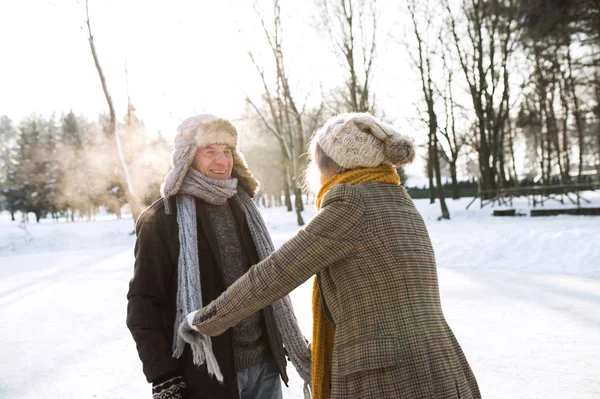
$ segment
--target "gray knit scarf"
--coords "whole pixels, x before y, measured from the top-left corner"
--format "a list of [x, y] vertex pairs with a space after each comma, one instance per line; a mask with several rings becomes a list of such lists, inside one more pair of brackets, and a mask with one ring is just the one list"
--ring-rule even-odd
[[[195, 197], [214, 205], [224, 205], [231, 197], [243, 211], [260, 260], [266, 259], [273, 251], [274, 247], [263, 219], [252, 199], [243, 189], [237, 188], [237, 179], [221, 180], [211, 179], [194, 169], [190, 168], [177, 195], [177, 219], [179, 227], [180, 250], [178, 276], [177, 309], [173, 341], [173, 355], [178, 358], [183, 352], [185, 342], [178, 330], [180, 325], [187, 322], [186, 316], [191, 312], [199, 310], [203, 308], [197, 241], [196, 208]], [[305, 340], [297, 323], [290, 298], [286, 296], [272, 304], [277, 326], [280, 332], [289, 357], [305, 384], [305, 398], [311, 379], [311, 357]], [[196, 332], [192, 341], [188, 341], [192, 349], [194, 363], [199, 365], [206, 361], [208, 372], [222, 382], [223, 378], [213, 353], [210, 337]]]

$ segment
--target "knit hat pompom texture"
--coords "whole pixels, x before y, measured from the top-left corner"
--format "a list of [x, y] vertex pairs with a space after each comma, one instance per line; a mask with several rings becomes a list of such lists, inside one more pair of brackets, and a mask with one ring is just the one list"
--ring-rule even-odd
[[415, 156], [414, 142], [411, 138], [401, 135], [392, 127], [378, 120], [368, 113], [348, 113], [339, 115], [328, 120], [316, 133], [313, 142], [319, 145], [324, 152], [335, 162], [346, 169], [365, 168], [377, 167], [383, 165], [391, 165], [400, 166], [411, 163]]
[[174, 149], [171, 159], [171, 169], [167, 175], [161, 187], [161, 193], [166, 200], [170, 197], [176, 195], [179, 190], [187, 172], [194, 161], [197, 149], [214, 144], [225, 144], [233, 149], [233, 175], [238, 178], [238, 182], [241, 186], [250, 196], [254, 196], [258, 190], [259, 183], [250, 171], [243, 155], [238, 148], [238, 136], [236, 128], [227, 120], [208, 114], [200, 114], [187, 119], [177, 127], [178, 132], [174, 140]]

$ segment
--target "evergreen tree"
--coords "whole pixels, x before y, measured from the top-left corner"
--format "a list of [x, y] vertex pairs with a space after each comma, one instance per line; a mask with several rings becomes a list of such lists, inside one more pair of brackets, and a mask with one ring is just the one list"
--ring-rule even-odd
[[14, 214], [16, 211], [14, 194], [9, 188], [9, 183], [12, 175], [14, 175], [13, 155], [15, 147], [15, 141], [17, 133], [11, 120], [6, 116], [2, 116], [0, 119], [0, 210], [6, 210], [10, 212], [12, 220], [14, 220]]
[[54, 144], [53, 133], [54, 129], [40, 116], [33, 115], [21, 122], [16, 140], [15, 153], [13, 160], [14, 167], [9, 173], [6, 193], [11, 206], [15, 209], [25, 213], [34, 212], [37, 222], [51, 210], [53, 192], [56, 187], [53, 177], [52, 148]]

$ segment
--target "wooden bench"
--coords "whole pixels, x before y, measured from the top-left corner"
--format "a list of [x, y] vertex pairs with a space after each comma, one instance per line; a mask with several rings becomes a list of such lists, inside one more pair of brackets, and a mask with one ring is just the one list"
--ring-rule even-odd
[[516, 210], [514, 209], [506, 209], [504, 210], [494, 210], [493, 212], [493, 216], [508, 217], [506, 216], [511, 217], [516, 215]]
[[542, 216], [551, 216], [567, 214], [568, 215], [577, 215], [596, 216], [600, 216], [600, 208], [586, 208], [548, 209], [543, 209], [531, 210], [531, 217]]

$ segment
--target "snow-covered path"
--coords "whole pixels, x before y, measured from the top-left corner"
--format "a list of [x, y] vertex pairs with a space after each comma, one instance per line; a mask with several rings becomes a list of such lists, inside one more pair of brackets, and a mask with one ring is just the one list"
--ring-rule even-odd
[[480, 385], [484, 398], [600, 398], [600, 284], [598, 280], [573, 277], [561, 277], [513, 272], [478, 271], [457, 271], [440, 268], [440, 281], [444, 310], [449, 323], [464, 349]]
[[[489, 217], [490, 209], [464, 211], [464, 201], [452, 202], [453, 221], [436, 222], [437, 209], [419, 201], [418, 205], [427, 222], [438, 258], [441, 295], [445, 314], [472, 366], [485, 398], [600, 398], [600, 219], [591, 217], [517, 218], [497, 219]], [[125, 325], [127, 282], [131, 276], [133, 255], [130, 221], [105, 221], [88, 224], [44, 224], [29, 226], [33, 240], [29, 245], [21, 244], [19, 232], [3, 214], [0, 221], [0, 270], [0, 340], [0, 398], [14, 399], [37, 398], [150, 398], [150, 387], [144, 380], [134, 344]], [[263, 212], [278, 246], [296, 230], [293, 218], [276, 208]], [[291, 294], [303, 331], [310, 338], [310, 280]], [[301, 381], [293, 371], [290, 387], [285, 389], [285, 398], [302, 398]]]
[[6, 267], [2, 267], [0, 314], [5, 321], [10, 321], [2, 330], [2, 354], [0, 362], [0, 398], [85, 398], [142, 397], [149, 391], [140, 377], [139, 362], [135, 357], [135, 347], [125, 327], [126, 289], [131, 272], [131, 246], [119, 246], [92, 250], [45, 253], [41, 255], [24, 255], [11, 257], [13, 276], [3, 276]]

